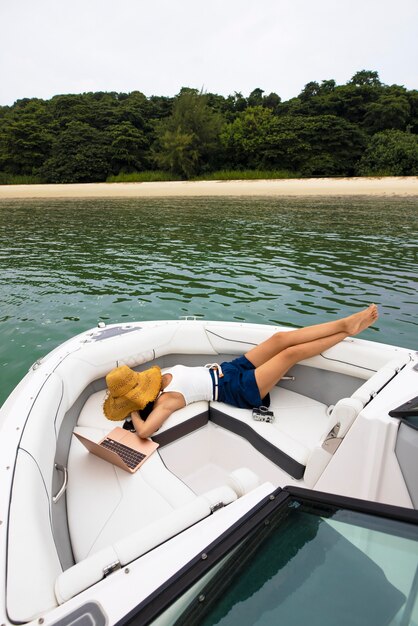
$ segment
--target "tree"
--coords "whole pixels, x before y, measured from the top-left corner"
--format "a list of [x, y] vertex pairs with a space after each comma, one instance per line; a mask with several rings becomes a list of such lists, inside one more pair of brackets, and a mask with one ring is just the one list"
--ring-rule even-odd
[[110, 127], [108, 134], [111, 142], [110, 147], [110, 159], [113, 173], [139, 171], [143, 169], [147, 163], [146, 160], [146, 150], [148, 146], [148, 142], [143, 132], [135, 127], [131, 122], [124, 122]]
[[219, 137], [223, 121], [221, 115], [211, 110], [207, 104], [205, 95], [196, 90], [183, 88], [175, 101], [172, 115], [158, 123], [156, 127], [156, 142], [154, 148], [154, 160], [159, 167], [169, 170], [184, 177], [189, 178], [215, 165], [219, 150]]
[[168, 117], [172, 112], [173, 105], [174, 99], [169, 97], [159, 96], [154, 95], [149, 98], [150, 108], [150, 119], [162, 119]]
[[410, 132], [418, 134], [418, 90], [414, 90], [406, 92], [406, 96], [408, 100], [410, 107], [411, 114], [408, 123], [407, 128]]
[[228, 100], [232, 98], [233, 108], [236, 113], [244, 111], [248, 107], [247, 99], [246, 99], [241, 92], [234, 92], [234, 96], [229, 96]]
[[302, 91], [299, 95], [298, 98], [303, 101], [306, 101], [315, 96], [319, 95], [320, 91], [320, 87], [318, 82], [314, 81], [312, 81], [307, 83]]
[[298, 97], [281, 106], [281, 113], [295, 115], [333, 115], [344, 118], [348, 121], [357, 124], [362, 124], [370, 103], [377, 101], [385, 91], [385, 86], [380, 83], [377, 72], [363, 70], [356, 73], [346, 85], [337, 86], [333, 79], [323, 80], [320, 84], [315, 81], [307, 83]]
[[410, 133], [397, 130], [387, 130], [375, 134], [371, 139], [367, 148], [359, 164], [358, 171], [360, 175], [392, 175], [396, 176], [407, 175], [418, 175], [418, 136]]
[[253, 107], [240, 114], [233, 123], [226, 125], [222, 134], [222, 140], [232, 166], [239, 167], [278, 169], [298, 171], [306, 175], [321, 175], [352, 174], [366, 144], [366, 139], [363, 132], [355, 126], [344, 120], [335, 116], [274, 116], [271, 111], [262, 107]]
[[348, 83], [356, 86], [362, 86], [366, 85], [371, 86], [376, 86], [380, 87], [382, 84], [379, 79], [378, 72], [376, 71], [364, 70], [359, 71], [352, 77]]
[[[175, 98], [156, 96], [147, 97], [138, 90], [130, 93], [100, 92], [56, 96], [48, 101], [27, 98], [16, 101], [12, 106], [0, 107], [0, 172], [4, 181], [15, 175], [42, 175], [52, 182], [64, 182], [104, 180], [108, 174], [160, 167], [186, 178], [223, 168], [253, 168], [293, 170], [305, 175], [349, 175], [359, 172], [360, 158], [362, 171], [378, 172], [413, 171], [414, 133], [418, 134], [418, 92], [399, 85], [383, 85], [375, 71], [360, 70], [345, 85], [337, 85], [333, 79], [308, 82], [299, 96], [283, 103], [275, 92], [266, 95], [260, 87], [253, 89], [247, 99], [238, 91], [226, 97], [213, 93], [203, 94], [195, 89], [183, 88]], [[400, 135], [380, 134], [396, 130]]]
[[410, 119], [411, 109], [410, 105], [406, 96], [400, 95], [401, 96], [387, 94], [381, 96], [378, 100], [367, 105], [363, 123], [364, 126], [369, 132], [374, 133], [388, 129], [392, 129], [405, 130]]
[[39, 170], [40, 175], [51, 183], [92, 182], [104, 181], [110, 172], [109, 138], [106, 133], [100, 131], [83, 122], [73, 121], [68, 124], [66, 129], [57, 136], [53, 143], [51, 156]]
[[280, 96], [274, 92], [272, 92], [268, 95], [263, 97], [263, 106], [272, 110], [274, 114], [275, 113], [278, 113], [280, 108], [281, 100]]
[[11, 174], [24, 175], [32, 175], [39, 168], [50, 153], [53, 138], [52, 129], [52, 120], [48, 113], [45, 102], [37, 99], [18, 100], [14, 107], [8, 110], [7, 114], [0, 119], [0, 169]]
[[128, 122], [137, 129], [146, 133], [151, 130], [151, 126], [150, 121], [153, 116], [154, 111], [151, 102], [147, 99], [145, 95], [138, 91], [134, 91], [121, 101], [117, 109], [115, 117], [118, 123]]
[[67, 125], [74, 121], [83, 122], [89, 124], [93, 122], [95, 117], [95, 107], [91, 108], [91, 103], [85, 94], [81, 95], [76, 95], [71, 94], [67, 95], [62, 95], [54, 96], [49, 103], [49, 109], [54, 120], [55, 125], [58, 132], [62, 129], [66, 129]]
[[335, 80], [331, 79], [329, 80], [323, 80], [320, 85], [318, 82], [314, 81], [307, 83], [302, 91], [298, 97], [301, 101], [306, 102], [313, 98], [319, 96], [323, 96], [329, 94], [333, 92], [336, 86]]
[[270, 148], [270, 152], [275, 140], [273, 136], [274, 132], [274, 117], [271, 110], [261, 106], [248, 108], [237, 116], [235, 120], [225, 126], [221, 135], [221, 140], [224, 147], [228, 165], [232, 167], [257, 168], [267, 166], [266, 161], [270, 160], [266, 153]]
[[353, 175], [358, 161], [361, 156], [366, 145], [366, 135], [358, 126], [351, 123], [342, 118], [332, 115], [318, 115], [307, 117], [291, 118], [288, 123], [293, 126], [299, 138], [309, 146], [309, 151], [305, 155], [304, 161], [300, 169], [304, 175], [320, 175], [324, 176], [341, 175]]
[[259, 88], [255, 88], [250, 94], [247, 100], [248, 105], [249, 107], [262, 106], [263, 104], [263, 95], [264, 91]]
[[336, 87], [336, 83], [335, 80], [331, 79], [329, 80], [324, 80], [321, 82], [320, 89], [320, 94], [326, 94], [330, 93], [334, 91]]
[[160, 167], [187, 178], [191, 178], [198, 170], [199, 164], [199, 154], [195, 135], [179, 128], [169, 129], [159, 130], [159, 150], [155, 155], [155, 160]]

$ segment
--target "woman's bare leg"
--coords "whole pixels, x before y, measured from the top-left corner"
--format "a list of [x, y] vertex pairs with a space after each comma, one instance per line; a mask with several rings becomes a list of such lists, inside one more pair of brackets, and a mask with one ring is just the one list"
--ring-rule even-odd
[[261, 398], [264, 398], [293, 365], [303, 360], [317, 355], [339, 343], [345, 338], [350, 335], [346, 332], [340, 332], [335, 334], [308, 342], [295, 345], [286, 348], [255, 369], [255, 377]]
[[367, 308], [357, 313], [344, 318], [299, 329], [288, 331], [279, 332], [246, 353], [245, 355], [255, 367], [258, 367], [272, 358], [276, 355], [290, 347], [315, 341], [319, 339], [335, 335], [339, 333], [344, 333], [348, 336], [356, 335], [377, 320], [378, 316], [377, 306], [373, 304]]

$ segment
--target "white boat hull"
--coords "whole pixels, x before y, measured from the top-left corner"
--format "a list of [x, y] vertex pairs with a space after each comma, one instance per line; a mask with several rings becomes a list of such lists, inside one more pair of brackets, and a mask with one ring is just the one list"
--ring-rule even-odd
[[[155, 436], [161, 447], [155, 461], [148, 461], [134, 478], [88, 454], [72, 436], [73, 429], [97, 438], [112, 427], [100, 411], [105, 391], [104, 377], [112, 368], [123, 363], [141, 369], [155, 362], [163, 367], [183, 362], [191, 365], [234, 358], [282, 328], [263, 325], [184, 320], [147, 322], [93, 329], [70, 340], [36, 363], [0, 410], [1, 495], [0, 500], [1, 582], [5, 594], [0, 623], [31, 622], [56, 623], [63, 616], [92, 601], [101, 606], [109, 623], [114, 624], [220, 534], [274, 489], [292, 484], [321, 491], [409, 508], [417, 507], [417, 490], [405, 477], [396, 453], [400, 420], [390, 417], [388, 411], [410, 398], [418, 383], [417, 352], [358, 339], [347, 339], [324, 354], [297, 365], [291, 373], [295, 380], [284, 381], [272, 392], [272, 406], [276, 416], [274, 424], [254, 423], [249, 412], [217, 403], [196, 403], [172, 415]], [[120, 569], [103, 579], [103, 570], [115, 563]], [[224, 508], [211, 515], [219, 497]]]

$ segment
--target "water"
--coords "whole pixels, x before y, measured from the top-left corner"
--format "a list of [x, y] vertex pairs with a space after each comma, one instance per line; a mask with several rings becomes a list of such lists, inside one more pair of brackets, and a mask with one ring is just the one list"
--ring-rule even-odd
[[185, 314], [213, 319], [303, 326], [348, 314], [373, 301], [379, 304], [381, 316], [376, 326], [362, 333], [363, 338], [418, 349], [417, 287], [418, 211], [417, 198], [367, 199], [357, 197], [328, 199], [236, 198], [90, 200], [17, 200], [0, 202], [0, 405], [34, 361], [66, 339], [103, 321], [109, 323], [156, 319], [177, 319]]

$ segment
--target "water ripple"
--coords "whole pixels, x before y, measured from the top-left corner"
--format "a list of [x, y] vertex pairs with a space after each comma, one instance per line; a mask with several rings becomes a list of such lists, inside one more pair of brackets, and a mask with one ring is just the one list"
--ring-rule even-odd
[[281, 199], [201, 198], [197, 199], [144, 200], [0, 201], [0, 284], [2, 308], [0, 316], [0, 366], [6, 374], [4, 390], [14, 384], [31, 363], [63, 340], [103, 320], [115, 322], [139, 319], [176, 318], [187, 314], [219, 319], [285, 324], [299, 326], [326, 320], [375, 300], [380, 306], [381, 317], [375, 329], [366, 331], [365, 338], [417, 348], [418, 217], [415, 199]]

